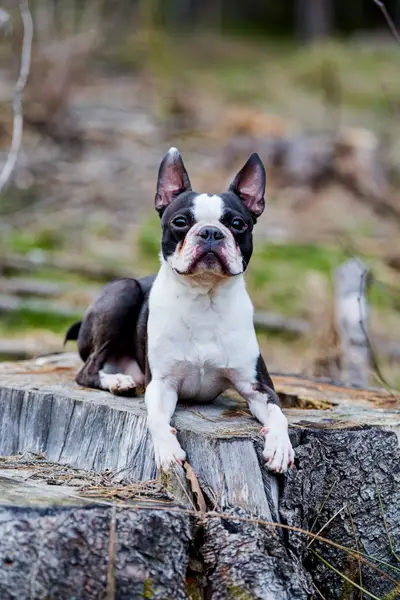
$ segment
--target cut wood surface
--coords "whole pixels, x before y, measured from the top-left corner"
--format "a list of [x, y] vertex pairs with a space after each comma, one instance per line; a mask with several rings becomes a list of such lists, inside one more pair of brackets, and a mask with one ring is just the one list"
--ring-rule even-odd
[[[263, 465], [260, 426], [249, 414], [246, 405], [234, 398], [222, 398], [210, 405], [179, 406], [173, 420], [191, 468], [178, 468], [161, 479], [171, 503], [140, 507], [128, 500], [116, 512], [114, 526], [110, 498], [119, 498], [109, 491], [108, 499], [92, 497], [93, 504], [72, 500], [70, 505], [56, 508], [58, 501], [48, 498], [51, 512], [42, 508], [29, 484], [25, 490], [15, 471], [2, 472], [0, 463], [0, 564], [7, 564], [7, 556], [18, 556], [9, 567], [0, 567], [0, 598], [48, 598], [100, 598], [107, 586], [111, 529], [116, 535], [113, 574], [117, 598], [249, 598], [275, 600], [305, 599], [316, 595], [315, 586], [329, 599], [343, 598], [343, 581], [311, 553], [311, 548], [349, 578], [360, 583], [356, 558], [317, 540], [308, 551], [308, 536], [258, 525], [254, 520], [262, 519], [318, 532], [329, 540], [366, 553], [396, 567], [395, 552], [400, 553], [400, 525], [398, 520], [400, 463], [400, 412], [399, 397], [382, 389], [361, 389], [289, 375], [273, 375], [289, 424], [296, 455], [295, 466], [286, 477], [271, 475]], [[108, 475], [110, 490], [158, 478], [147, 428], [143, 398], [121, 398], [105, 392], [83, 389], [73, 381], [80, 362], [76, 354], [71, 353], [0, 365], [0, 454], [4, 456], [42, 452], [54, 464]], [[397, 572], [387, 567], [389, 579], [364, 564], [362, 568], [362, 585], [379, 599], [393, 590]], [[160, 551], [173, 583], [161, 570], [157, 557]], [[10, 486], [19, 490], [19, 509], [15, 505], [15, 492], [10, 496]], [[208, 512], [201, 511], [197, 481]], [[76, 563], [71, 563], [71, 548], [78, 543]], [[59, 547], [49, 572], [45, 566]], [[230, 517], [219, 518], [214, 511], [229, 513]], [[59, 494], [73, 494], [60, 487]], [[153, 595], [144, 596], [149, 585]]]

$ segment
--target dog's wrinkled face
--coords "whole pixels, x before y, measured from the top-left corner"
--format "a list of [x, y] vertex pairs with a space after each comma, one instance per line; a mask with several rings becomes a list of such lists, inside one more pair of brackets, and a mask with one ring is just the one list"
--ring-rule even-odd
[[264, 210], [265, 172], [262, 162], [257, 154], [253, 154], [239, 173], [235, 177], [228, 191], [219, 195], [199, 194], [192, 191], [190, 181], [179, 152], [172, 147], [165, 156], [160, 166], [155, 204], [161, 218], [163, 234], [162, 239], [162, 254], [173, 270], [181, 275], [196, 278], [216, 279], [237, 276], [247, 268], [252, 252], [252, 232], [254, 224]]

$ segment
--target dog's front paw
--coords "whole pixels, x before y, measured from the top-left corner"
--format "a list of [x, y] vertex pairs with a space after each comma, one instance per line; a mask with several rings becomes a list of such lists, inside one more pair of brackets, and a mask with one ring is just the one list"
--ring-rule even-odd
[[272, 471], [279, 473], [285, 472], [293, 465], [294, 459], [294, 451], [291, 444], [288, 432], [288, 425], [287, 420], [278, 406], [272, 403], [268, 405], [268, 425], [262, 428], [261, 432], [265, 434], [265, 443], [263, 455], [267, 467]]
[[263, 454], [267, 467], [272, 471], [279, 473], [285, 472], [293, 465], [294, 459], [294, 452], [289, 437], [288, 432], [279, 431], [277, 432], [270, 432], [266, 434], [265, 443]]
[[177, 462], [182, 465], [187, 455], [180, 445], [172, 430], [161, 436], [157, 435], [153, 437], [154, 450], [155, 454], [155, 461], [158, 469], [161, 469], [165, 471], [173, 464]]
[[102, 373], [101, 376], [101, 384], [102, 388], [108, 390], [115, 395], [135, 395], [136, 389], [136, 383], [130, 375], [120, 374], [106, 374]]

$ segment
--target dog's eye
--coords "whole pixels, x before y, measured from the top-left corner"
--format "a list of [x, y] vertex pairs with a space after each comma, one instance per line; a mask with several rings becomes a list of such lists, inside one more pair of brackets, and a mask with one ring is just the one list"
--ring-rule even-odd
[[247, 229], [247, 225], [244, 221], [243, 219], [237, 217], [233, 219], [231, 223], [231, 228], [238, 232], [243, 232]]
[[183, 216], [177, 216], [171, 222], [173, 226], [177, 228], [182, 228], [180, 229], [187, 227], [188, 223], [186, 218]]

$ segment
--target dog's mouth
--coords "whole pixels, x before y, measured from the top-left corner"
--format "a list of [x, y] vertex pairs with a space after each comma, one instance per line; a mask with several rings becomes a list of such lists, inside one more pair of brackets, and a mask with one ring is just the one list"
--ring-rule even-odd
[[191, 263], [188, 267], [186, 271], [181, 271], [175, 269], [180, 275], [197, 275], [203, 273], [207, 273], [224, 277], [231, 277], [241, 274], [232, 272], [228, 261], [226, 252], [224, 248], [221, 247], [217, 248], [200, 249], [202, 251], [197, 252]]

